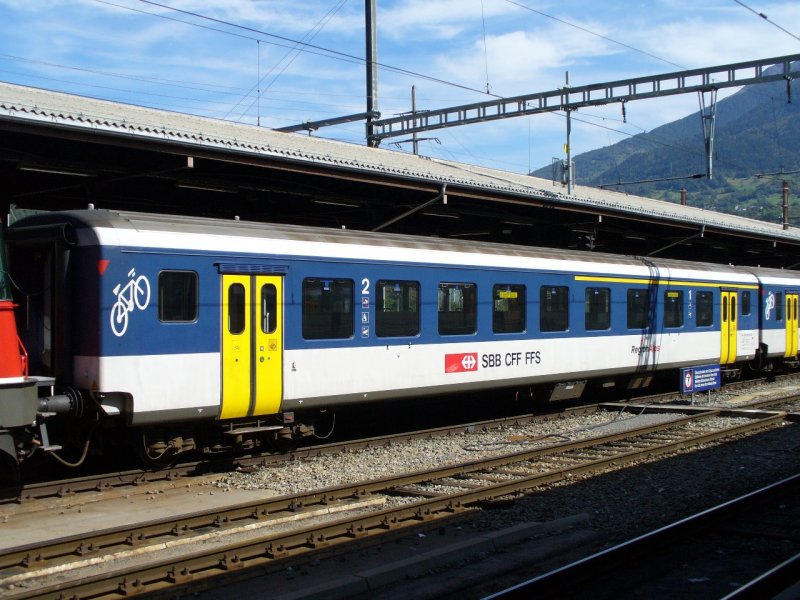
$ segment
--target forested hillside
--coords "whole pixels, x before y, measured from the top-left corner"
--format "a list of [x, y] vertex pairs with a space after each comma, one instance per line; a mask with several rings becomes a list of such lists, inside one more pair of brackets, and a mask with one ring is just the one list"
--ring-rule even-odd
[[[750, 86], [717, 103], [717, 116], [714, 149], [713, 178], [689, 179], [633, 185], [615, 186], [610, 188], [639, 195], [679, 202], [681, 186], [686, 188], [690, 205], [778, 223], [781, 218], [782, 180], [786, 179], [790, 186], [790, 203], [798, 208], [789, 212], [798, 218], [792, 220], [800, 225], [800, 173], [757, 177], [762, 174], [800, 170], [800, 83], [796, 79], [792, 84], [790, 104], [785, 81]], [[682, 177], [705, 172], [705, 152], [701, 117], [699, 112], [607, 147], [575, 156], [577, 184], [594, 186], [671, 177]], [[532, 174], [551, 178], [551, 166], [545, 166]]]

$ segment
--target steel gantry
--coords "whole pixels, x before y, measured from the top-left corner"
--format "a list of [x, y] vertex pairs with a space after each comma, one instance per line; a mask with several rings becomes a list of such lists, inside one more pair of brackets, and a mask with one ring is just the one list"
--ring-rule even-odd
[[[568, 86], [550, 91], [497, 99], [447, 108], [419, 111], [372, 121], [372, 143], [392, 137], [463, 125], [546, 112], [572, 111], [585, 107], [689, 93], [709, 91], [758, 83], [787, 80], [787, 95], [790, 91], [789, 83], [796, 76], [800, 76], [800, 66], [793, 70], [793, 63], [800, 60], [800, 54], [785, 56], [629, 79], [572, 87]], [[776, 67], [771, 73], [765, 73], [771, 67]]]

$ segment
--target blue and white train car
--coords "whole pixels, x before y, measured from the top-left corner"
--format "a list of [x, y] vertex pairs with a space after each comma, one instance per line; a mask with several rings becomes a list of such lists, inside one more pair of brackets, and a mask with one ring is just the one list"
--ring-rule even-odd
[[777, 359], [787, 362], [796, 362], [798, 353], [798, 299], [800, 295], [800, 276], [797, 272], [768, 269], [761, 269], [754, 272], [758, 277], [761, 295], [760, 316], [760, 331], [761, 357], [768, 365]]
[[197, 447], [217, 448], [258, 443], [264, 438], [286, 442], [313, 432], [314, 412], [354, 403], [499, 387], [545, 390], [546, 399], [576, 398], [588, 382], [634, 387], [646, 385], [656, 375], [695, 365], [719, 364], [731, 369], [757, 357], [760, 343], [773, 343], [759, 334], [759, 278], [749, 270], [727, 266], [352, 231], [97, 210], [34, 215], [11, 226], [12, 269], [25, 292], [22, 336], [31, 356], [31, 371], [53, 376], [84, 401], [66, 416], [116, 421], [141, 433], [147, 455], [154, 458]]

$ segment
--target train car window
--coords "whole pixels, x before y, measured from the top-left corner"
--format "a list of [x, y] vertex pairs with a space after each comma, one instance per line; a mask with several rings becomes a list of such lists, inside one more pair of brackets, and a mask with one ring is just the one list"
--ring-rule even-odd
[[414, 281], [392, 281], [378, 280], [376, 287], [376, 309], [375, 326], [376, 336], [381, 337], [416, 336], [420, 333], [419, 298], [419, 283]]
[[709, 291], [698, 291], [697, 293], [696, 326], [709, 326], [713, 325], [713, 293]]
[[493, 333], [519, 333], [525, 331], [526, 327], [526, 289], [524, 285], [505, 284], [493, 286]]
[[233, 283], [228, 290], [228, 329], [231, 334], [236, 335], [243, 333], [246, 326], [245, 287], [239, 283]]
[[354, 285], [352, 280], [345, 280], [306, 278], [303, 282], [303, 301], [302, 332], [304, 339], [340, 339], [352, 337], [354, 329], [354, 310], [353, 295]]
[[610, 330], [611, 310], [610, 288], [600, 288], [588, 287], [585, 292], [585, 328], [587, 331], [594, 330]]
[[190, 271], [161, 271], [158, 276], [158, 317], [161, 322], [193, 322], [197, 320], [198, 314], [198, 276], [196, 272]]
[[645, 289], [627, 289], [627, 329], [644, 329], [648, 327], [650, 310], [649, 290]]
[[272, 284], [264, 284], [261, 288], [261, 328], [263, 333], [270, 334], [275, 332], [277, 327], [277, 288]]
[[750, 291], [741, 291], [741, 313], [743, 316], [747, 316], [751, 314], [751, 295]]
[[568, 316], [569, 294], [569, 288], [565, 286], [542, 286], [540, 289], [540, 331], [544, 332], [563, 331], [567, 331], [569, 320]]
[[682, 327], [684, 322], [683, 299], [683, 291], [668, 290], [664, 292], [664, 327], [669, 328], [673, 328]]
[[779, 292], [775, 294], [775, 305], [776, 321], [783, 321], [783, 293]]
[[472, 334], [477, 331], [477, 289], [475, 283], [440, 283], [438, 291], [438, 330], [440, 335], [459, 335]]

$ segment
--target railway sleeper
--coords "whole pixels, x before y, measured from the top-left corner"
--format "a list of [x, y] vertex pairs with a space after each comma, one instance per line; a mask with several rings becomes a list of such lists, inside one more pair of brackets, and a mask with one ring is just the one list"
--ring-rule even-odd
[[440, 485], [451, 487], [466, 489], [479, 489], [483, 488], [487, 486], [489, 482], [481, 483], [477, 481], [463, 480], [459, 479], [459, 480], [450, 482], [450, 481], [441, 480]]
[[496, 469], [494, 472], [500, 475], [505, 475], [516, 478], [519, 477], [527, 477], [535, 473], [531, 470], [500, 469]]
[[397, 516], [387, 516], [380, 523], [379, 527], [387, 531], [399, 529], [405, 525], [399, 520]]
[[401, 486], [385, 490], [383, 493], [390, 496], [406, 496], [428, 498], [439, 498], [446, 494], [444, 494], [430, 490], [409, 486]]
[[356, 539], [368, 536], [369, 532], [361, 525], [357, 525], [353, 524], [347, 528], [346, 535], [351, 538]]
[[223, 570], [228, 571], [236, 570], [244, 568], [245, 564], [238, 555], [234, 555], [229, 558], [227, 554], [222, 556], [218, 563], [218, 567]]
[[479, 480], [485, 481], [489, 483], [499, 483], [504, 482], [509, 480], [509, 477], [505, 477], [499, 476], [495, 474], [477, 474], [473, 476], [474, 479]]
[[270, 544], [265, 550], [265, 556], [270, 559], [281, 559], [290, 556], [289, 550], [282, 543], [277, 546]]
[[188, 568], [184, 567], [179, 570], [173, 569], [169, 570], [166, 577], [166, 581], [174, 585], [179, 585], [193, 581], [194, 577], [192, 573]]
[[329, 539], [320, 533], [318, 536], [314, 537], [313, 535], [308, 537], [305, 546], [311, 549], [318, 549], [325, 548], [331, 545], [331, 543]]

